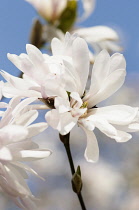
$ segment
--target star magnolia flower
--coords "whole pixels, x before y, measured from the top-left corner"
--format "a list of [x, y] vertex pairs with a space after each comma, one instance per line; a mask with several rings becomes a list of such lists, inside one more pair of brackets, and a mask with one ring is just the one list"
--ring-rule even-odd
[[66, 7], [67, 5], [68, 0], [25, 0], [28, 2], [34, 7], [43, 18], [49, 21], [53, 21], [52, 22], [58, 19]]
[[[102, 132], [109, 137], [114, 139], [118, 142], [125, 142], [132, 138], [132, 135], [126, 132], [134, 132], [139, 130], [139, 113], [138, 108], [133, 108], [129, 106], [123, 105], [116, 105], [105, 107], [97, 108], [96, 105], [100, 102], [106, 99], [116, 92], [122, 85], [124, 81], [126, 73], [125, 69], [126, 67], [126, 63], [124, 58], [122, 54], [118, 53], [113, 54], [111, 58], [106, 50], [101, 51], [99, 55], [96, 58], [92, 71], [92, 75], [90, 88], [88, 92], [85, 92], [85, 88], [88, 76], [89, 70], [89, 53], [87, 45], [85, 41], [81, 38], [78, 37], [70, 42], [70, 46], [71, 52], [69, 49], [71, 55], [72, 61], [70, 68], [72, 73], [74, 71], [73, 82], [72, 91], [70, 92], [63, 91], [63, 95], [59, 96], [59, 92], [51, 86], [51, 91], [54, 92], [55, 90], [55, 96], [54, 109], [46, 113], [46, 119], [49, 125], [58, 130], [61, 135], [65, 135], [71, 131], [73, 127], [77, 124], [83, 129], [86, 134], [87, 138], [87, 145], [85, 153], [85, 157], [87, 161], [94, 162], [98, 160], [99, 152], [97, 141], [94, 132], [95, 126]], [[55, 48], [52, 49], [58, 54], [66, 53], [65, 52], [66, 47], [60, 48], [59, 40], [55, 39], [53, 42]], [[69, 39], [65, 45], [65, 46], [69, 46]]]
[[30, 137], [36, 135], [42, 131], [47, 128], [47, 123], [40, 123], [32, 124], [37, 117], [39, 113], [35, 110], [28, 110], [28, 105], [36, 99], [33, 98], [24, 100], [20, 102], [20, 98], [16, 97], [11, 100], [9, 104], [1, 102], [0, 104], [0, 108], [6, 108], [6, 111], [1, 111], [0, 114], [2, 118], [0, 122], [0, 186], [3, 191], [8, 194], [20, 208], [25, 209], [31, 210], [32, 209], [36, 209], [34, 201], [36, 200], [32, 194], [25, 181], [28, 177], [27, 172], [29, 172], [39, 177], [37, 173], [27, 165], [26, 165], [19, 161], [28, 161], [35, 160], [47, 157], [52, 153], [46, 149], [39, 149], [38, 145], [31, 141]]
[[8, 56], [9, 60], [15, 64], [24, 74], [23, 73], [23, 78], [18, 78], [7, 73], [8, 72], [2, 71], [1, 73], [7, 82], [4, 86], [3, 84], [2, 94], [6, 97], [10, 98], [14, 96], [29, 97], [43, 98], [44, 87], [48, 80], [57, 80], [62, 83], [64, 79], [65, 67], [63, 60], [63, 59], [58, 56], [50, 56], [46, 54], [42, 54], [40, 50], [34, 46], [29, 44], [25, 46], [28, 54], [22, 54], [18, 56], [13, 54], [8, 54]]

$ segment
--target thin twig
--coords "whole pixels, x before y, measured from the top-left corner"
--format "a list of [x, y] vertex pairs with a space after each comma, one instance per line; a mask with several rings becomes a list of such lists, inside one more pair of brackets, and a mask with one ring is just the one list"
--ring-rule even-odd
[[[70, 148], [69, 140], [70, 138], [70, 133], [67, 133], [69, 134], [62, 136], [64, 135], [60, 135], [60, 139], [63, 143], [66, 151], [69, 162], [70, 167], [71, 171], [71, 174], [74, 175], [75, 173], [75, 169], [72, 156]], [[81, 192], [79, 193], [77, 193], [78, 198], [81, 206], [82, 210], [86, 210], [86, 209], [83, 198]]]

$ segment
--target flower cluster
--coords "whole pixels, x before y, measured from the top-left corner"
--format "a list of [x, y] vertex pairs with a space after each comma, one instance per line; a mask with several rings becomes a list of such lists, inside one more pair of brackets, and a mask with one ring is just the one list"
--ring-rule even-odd
[[[119, 36], [117, 32], [113, 29], [107, 26], [101, 25], [81, 28], [81, 27], [74, 26], [76, 21], [78, 23], [83, 21], [89, 17], [93, 12], [95, 8], [96, 2], [95, 0], [57, 0], [25, 0], [28, 2], [34, 7], [40, 16], [44, 19], [43, 25], [40, 20], [35, 21], [33, 27], [32, 25], [32, 30], [30, 39], [31, 43], [39, 48], [43, 47], [45, 43], [49, 44], [51, 40], [55, 37], [59, 38], [63, 42], [66, 31], [70, 31], [72, 34], [76, 33], [87, 41], [90, 47], [89, 53], [90, 61], [93, 63], [96, 55], [103, 49], [107, 50], [111, 53], [122, 50], [121, 46], [119, 46]], [[78, 13], [79, 3], [82, 3], [83, 13], [79, 17]]]
[[[107, 136], [114, 139], [118, 142], [127, 142], [132, 136], [127, 132], [134, 132], [139, 130], [139, 111], [137, 107], [132, 107], [125, 105], [116, 105], [105, 107], [98, 107], [98, 104], [112, 95], [121, 87], [124, 82], [126, 71], [126, 63], [122, 54], [116, 53], [110, 56], [106, 50], [101, 51], [96, 58], [93, 67], [90, 88], [86, 91], [86, 86], [88, 78], [90, 65], [89, 52], [86, 41], [75, 34], [71, 35], [67, 32], [63, 42], [57, 38], [53, 39], [51, 45], [53, 55], [42, 54], [35, 46], [28, 44], [26, 48], [28, 54], [20, 54], [19, 56], [12, 54], [8, 54], [8, 59], [21, 70], [23, 74], [23, 78], [19, 78], [11, 75], [4, 71], [0, 72], [7, 82], [1, 81], [1, 95], [11, 99], [9, 103], [0, 102], [0, 108], [6, 108], [6, 111], [1, 111], [0, 134], [0, 165], [1, 169], [0, 184], [2, 190], [9, 194], [22, 209], [32, 209], [33, 202], [34, 198], [25, 182], [26, 172], [28, 171], [38, 176], [36, 172], [19, 161], [25, 161], [43, 158], [48, 156], [52, 153], [45, 149], [38, 149], [38, 146], [29, 139], [46, 129], [48, 125], [58, 130], [61, 135], [65, 135], [69, 133], [76, 124], [86, 133], [87, 140], [87, 144], [85, 152], [85, 157], [87, 161], [94, 162], [98, 160], [99, 154], [99, 150], [97, 140], [93, 130], [97, 128]], [[33, 124], [38, 115], [37, 109], [41, 109], [48, 110], [45, 115], [46, 122], [38, 123]]]
[[66, 33], [64, 42], [62, 42], [56, 38], [53, 39], [51, 44], [53, 55], [51, 56], [41, 53], [35, 46], [27, 45], [27, 54], [16, 55], [8, 54], [8, 58], [23, 72], [23, 78], [17, 78], [3, 71], [1, 73], [7, 81], [7, 83], [3, 85], [2, 92], [5, 97], [15, 97], [19, 96], [23, 98], [26, 97], [30, 98], [35, 97], [45, 103], [43, 104], [32, 105], [32, 109], [52, 109], [46, 113], [45, 117], [48, 124], [55, 129], [57, 129], [61, 135], [67, 135], [77, 123], [85, 132], [87, 137], [87, 145], [85, 153], [85, 156], [88, 161], [93, 162], [98, 160], [99, 152], [97, 141], [93, 131], [96, 127], [107, 136], [114, 139], [118, 142], [124, 142], [129, 140], [132, 136], [128, 132], [134, 132], [139, 130], [139, 116], [138, 108], [134, 108], [124, 105], [116, 105], [105, 107], [98, 107], [98, 104], [112, 95], [121, 87], [124, 82], [126, 73], [126, 63], [122, 54], [116, 53], [110, 57], [106, 50], [101, 51], [96, 58], [92, 71], [91, 84], [89, 90], [85, 90], [88, 78], [90, 62], [89, 59], [89, 51], [86, 42], [75, 34], [73, 35]]
[[35, 110], [30, 110], [28, 107], [29, 104], [36, 100], [36, 98], [28, 98], [22, 101], [21, 102], [21, 97], [13, 97], [8, 104], [0, 101], [1, 110], [6, 108], [6, 110], [0, 112], [1, 119], [0, 124], [0, 184], [1, 190], [9, 195], [20, 208], [25, 209], [36, 209], [34, 202], [36, 200], [29, 189], [25, 181], [28, 177], [27, 172], [29, 172], [41, 178], [33, 169], [21, 162], [30, 161], [48, 157], [52, 152], [44, 148], [43, 149], [39, 149], [38, 145], [31, 140], [31, 136], [32, 137], [38, 134], [47, 128], [47, 123], [36, 123], [32, 124], [38, 116], [38, 112]]
[[[26, 45], [27, 54], [22, 52], [19, 56], [17, 55], [8, 53], [7, 57], [21, 72], [22, 78], [13, 76], [5, 71], [1, 70], [1, 74], [6, 81], [0, 81], [0, 100], [4, 96], [9, 103], [4, 102], [0, 102], [0, 190], [8, 195], [16, 204], [20, 208], [27, 210], [38, 209], [35, 204], [37, 200], [32, 193], [26, 182], [29, 173], [43, 179], [39, 174], [28, 165], [23, 162], [26, 162], [45, 158], [51, 155], [51, 151], [45, 148], [40, 149], [38, 144], [32, 141], [32, 137], [37, 135], [45, 130], [49, 126], [58, 131], [61, 139], [68, 135], [76, 125], [80, 127], [86, 135], [87, 142], [84, 156], [88, 162], [96, 162], [99, 157], [99, 149], [95, 132], [95, 128], [99, 129], [102, 133], [118, 142], [126, 142], [132, 138], [131, 132], [139, 131], [139, 108], [125, 105], [99, 106], [99, 103], [103, 101], [112, 95], [123, 85], [126, 74], [126, 62], [124, 56], [119, 53], [114, 53], [111, 57], [109, 53], [122, 50], [118, 43], [119, 37], [116, 31], [106, 26], [98, 26], [86, 28], [74, 28], [75, 20], [82, 21], [90, 16], [95, 7], [95, 0], [82, 0], [82, 5], [84, 12], [81, 17], [77, 17], [78, 0], [25, 0], [33, 6], [44, 20], [43, 24], [38, 19], [32, 27], [31, 40], [31, 44]], [[47, 54], [43, 54], [40, 50], [45, 44], [49, 44], [50, 40], [52, 55]], [[45, 122], [35, 122], [41, 109], [45, 111]], [[77, 175], [80, 180], [82, 186], [80, 167], [77, 167], [79, 171], [74, 173], [75, 169], [73, 164], [72, 176]], [[91, 81], [88, 79], [91, 72]], [[91, 85], [88, 89], [88, 80]], [[93, 52], [89, 49], [93, 47]]]

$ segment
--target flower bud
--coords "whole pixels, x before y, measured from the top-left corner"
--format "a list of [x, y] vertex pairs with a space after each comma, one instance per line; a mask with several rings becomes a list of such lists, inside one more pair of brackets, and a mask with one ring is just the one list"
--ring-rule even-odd
[[30, 35], [30, 43], [34, 45], [38, 48], [40, 49], [45, 44], [45, 40], [43, 38], [43, 26], [39, 20], [40, 19], [35, 19], [33, 23]]
[[74, 192], [78, 194], [81, 192], [82, 188], [82, 184], [81, 173], [80, 166], [78, 166], [76, 171], [72, 178], [72, 187]]

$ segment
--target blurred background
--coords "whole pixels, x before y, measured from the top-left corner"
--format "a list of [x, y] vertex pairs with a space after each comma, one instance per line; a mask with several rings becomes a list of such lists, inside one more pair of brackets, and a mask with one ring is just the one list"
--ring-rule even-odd
[[[96, 130], [96, 133], [100, 149], [100, 160], [95, 164], [87, 163], [84, 159], [84, 153], [86, 142], [84, 133], [76, 126], [71, 134], [71, 147], [76, 167], [80, 164], [82, 171], [82, 178], [84, 183], [83, 188], [83, 195], [88, 210], [139, 210], [139, 134], [134, 135], [132, 139], [126, 143], [117, 143], [113, 140], [106, 137]], [[75, 25], [84, 27], [87, 26], [105, 25], [113, 28], [119, 33], [121, 40], [121, 45], [123, 48], [123, 53], [127, 62], [127, 76], [125, 84], [113, 97], [104, 102], [105, 105], [120, 104], [125, 104], [133, 106], [139, 106], [138, 92], [139, 88], [138, 84], [139, 78], [139, 0], [134, 0], [130, 1], [124, 0], [119, 0], [115, 1], [109, 0], [97, 0], [95, 9], [91, 16], [83, 22]], [[45, 147], [50, 149], [54, 152], [50, 157], [45, 160], [37, 161], [31, 166], [46, 179], [45, 183], [35, 177], [31, 176], [28, 184], [35, 195], [40, 198], [38, 210], [81, 210], [75, 194], [71, 191], [71, 185], [70, 181], [71, 177], [67, 159], [64, 151], [63, 146], [59, 140], [57, 132], [50, 128], [33, 139], [39, 143], [41, 147]], [[34, 8], [24, 0], [3, 0], [0, 5], [0, 68], [14, 75], [18, 76], [20, 72], [7, 58], [7, 52], [18, 54], [25, 52], [25, 46], [29, 41], [29, 35], [33, 19], [38, 16]], [[0, 210], [19, 210], [8, 198], [1, 194], [0, 199]], [[40, 111], [40, 119], [44, 121], [44, 112]], [[79, 14], [82, 9], [80, 5]]]

